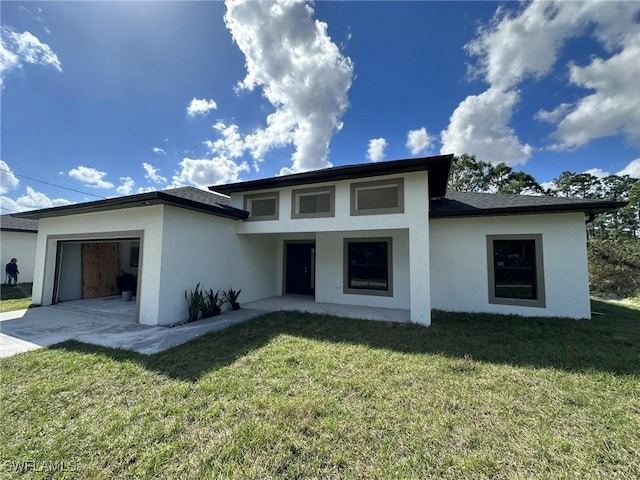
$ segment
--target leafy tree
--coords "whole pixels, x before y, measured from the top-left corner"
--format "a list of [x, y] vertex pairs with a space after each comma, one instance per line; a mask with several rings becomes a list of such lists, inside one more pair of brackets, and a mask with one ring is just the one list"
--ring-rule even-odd
[[474, 155], [463, 154], [458, 157], [454, 157], [448, 185], [452, 190], [468, 192], [479, 192], [488, 191], [490, 172], [493, 167], [489, 162], [484, 162], [476, 159]]
[[553, 180], [554, 186], [548, 193], [552, 195], [559, 196], [579, 198], [597, 198], [601, 197], [601, 186], [598, 177], [588, 173], [578, 173], [563, 171], [558, 178]]
[[515, 171], [503, 162], [496, 165], [476, 159], [473, 155], [464, 154], [454, 159], [449, 181], [449, 188], [456, 191], [477, 192], [487, 192], [511, 194], [534, 193], [541, 194], [545, 191], [536, 181], [534, 177], [527, 173], [519, 171]]

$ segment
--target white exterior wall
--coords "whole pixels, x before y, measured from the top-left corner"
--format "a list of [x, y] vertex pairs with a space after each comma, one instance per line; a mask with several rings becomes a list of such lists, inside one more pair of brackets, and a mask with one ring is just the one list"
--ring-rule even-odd
[[[237, 223], [237, 233], [242, 234], [311, 232], [385, 230], [407, 228], [414, 225], [426, 223], [428, 217], [424, 216], [428, 210], [428, 195], [427, 172], [422, 171], [396, 175], [391, 175], [342, 181], [285, 187], [279, 189], [279, 219], [262, 221], [242, 221]], [[396, 178], [404, 178], [404, 213], [350, 216], [350, 184], [369, 181], [376, 181]], [[318, 188], [335, 185], [335, 217], [291, 219], [291, 194], [292, 190], [311, 187]], [[274, 190], [250, 191], [231, 195], [230, 206], [243, 209], [243, 195], [257, 194], [269, 192]]]
[[34, 275], [35, 259], [37, 240], [37, 233], [23, 232], [0, 231], [0, 241], [2, 272], [2, 283], [5, 279], [4, 267], [10, 262], [11, 258], [17, 258], [18, 269], [20, 273], [17, 280], [21, 283], [26, 283], [33, 282]]
[[[433, 308], [450, 311], [471, 312], [511, 313], [526, 316], [554, 316], [576, 318], [590, 318], [585, 220], [584, 213], [567, 213], [563, 214], [551, 214], [445, 219], [432, 219], [430, 228], [431, 284], [431, 298]], [[542, 234], [546, 308], [489, 304], [488, 267], [486, 236], [495, 234]]]
[[[410, 173], [279, 188], [279, 220], [236, 222], [236, 230], [240, 237], [249, 237], [256, 234], [264, 238], [276, 233], [278, 245], [278, 257], [276, 282], [278, 293], [282, 293], [283, 247], [284, 240], [316, 239], [316, 301], [333, 303], [411, 309], [411, 321], [430, 325], [429, 225], [428, 218], [429, 192], [428, 187], [428, 171]], [[393, 237], [393, 297], [343, 294], [343, 238], [384, 237]], [[355, 182], [375, 181], [404, 177], [404, 213], [350, 216], [350, 185]], [[291, 219], [292, 190], [311, 186], [320, 188], [324, 186], [335, 186], [335, 217]], [[272, 190], [250, 191], [232, 195], [230, 204], [237, 208], [243, 208], [243, 196], [257, 193], [266, 193]]]
[[163, 205], [150, 206], [40, 219], [36, 253], [35, 271], [32, 298], [33, 304], [51, 305], [55, 279], [56, 248], [58, 240], [101, 239], [110, 239], [143, 235], [141, 241], [137, 298], [138, 318], [140, 323], [154, 325], [159, 317], [158, 293], [160, 288], [161, 264], [159, 260], [162, 250]]
[[130, 232], [141, 232], [140, 257], [138, 272], [138, 316], [140, 324], [165, 325], [185, 320], [187, 313], [184, 291], [193, 289], [199, 281], [206, 288], [227, 289], [231, 286], [241, 290], [240, 303], [275, 295], [276, 289], [274, 282], [276, 240], [253, 237], [240, 237], [235, 234], [236, 221], [207, 214], [170, 206], [151, 206], [60, 217], [40, 220], [40, 232], [36, 256], [36, 270], [42, 273], [34, 280], [33, 303], [46, 305], [51, 304], [53, 294], [57, 241], [73, 239], [105, 239], [132, 236]]
[[274, 272], [280, 267], [276, 265], [276, 243], [275, 238], [236, 236], [236, 225], [238, 221], [166, 205], [164, 215], [162, 242], [162, 250], [159, 257], [162, 275], [159, 279], [159, 301], [158, 324], [165, 325], [186, 319], [187, 313], [184, 291], [193, 289], [199, 281], [205, 289], [225, 290], [231, 287], [242, 290], [239, 300], [240, 304], [276, 295], [277, 291]]

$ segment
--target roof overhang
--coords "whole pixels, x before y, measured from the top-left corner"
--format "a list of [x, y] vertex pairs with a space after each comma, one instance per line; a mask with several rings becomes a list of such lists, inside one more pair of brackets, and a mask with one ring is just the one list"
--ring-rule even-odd
[[227, 194], [285, 187], [338, 181], [428, 170], [429, 174], [428, 180], [430, 197], [440, 197], [445, 196], [453, 154], [437, 156], [371, 163], [341, 166], [277, 177], [213, 186], [208, 188], [212, 191]]
[[99, 212], [155, 205], [170, 205], [202, 212], [232, 219], [245, 219], [250, 214], [246, 211], [222, 205], [210, 205], [197, 201], [179, 197], [160, 191], [156, 191], [122, 197], [75, 204], [31, 211], [14, 214], [16, 217], [33, 219], [48, 218]]
[[521, 206], [488, 208], [471, 208], [456, 210], [452, 210], [438, 211], [430, 210], [429, 218], [454, 218], [484, 216], [494, 216], [513, 215], [536, 214], [561, 213], [582, 212], [591, 216], [598, 214], [616, 210], [627, 205], [629, 202], [619, 201], [598, 201], [596, 202], [587, 202], [572, 204], [542, 205]]

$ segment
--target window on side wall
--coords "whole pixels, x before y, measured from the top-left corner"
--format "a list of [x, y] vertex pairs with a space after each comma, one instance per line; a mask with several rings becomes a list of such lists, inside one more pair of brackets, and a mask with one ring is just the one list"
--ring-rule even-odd
[[248, 221], [271, 220], [277, 220], [279, 217], [279, 192], [272, 192], [270, 193], [245, 195], [243, 204], [244, 206], [244, 210], [248, 211], [250, 215], [247, 219]]
[[368, 215], [379, 214], [404, 213], [404, 183], [403, 178], [385, 180], [355, 183], [351, 184], [351, 215]]
[[545, 298], [542, 235], [538, 234], [530, 235], [487, 235], [489, 291], [489, 303], [538, 307], [545, 307]]
[[304, 218], [331, 217], [335, 216], [335, 186], [324, 187], [294, 190], [292, 192], [292, 208], [291, 217], [295, 219]]
[[392, 238], [376, 238], [344, 239], [344, 270], [343, 293], [358, 294], [384, 296], [393, 296], [392, 269]]

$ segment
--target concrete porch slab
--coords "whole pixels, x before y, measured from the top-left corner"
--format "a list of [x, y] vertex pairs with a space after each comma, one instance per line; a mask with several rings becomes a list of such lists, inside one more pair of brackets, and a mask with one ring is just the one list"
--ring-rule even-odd
[[349, 318], [399, 322], [403, 323], [410, 322], [410, 310], [386, 308], [380, 308], [315, 302], [313, 297], [290, 295], [278, 296], [243, 304], [243, 307], [266, 311], [300, 311], [319, 314], [326, 314]]

